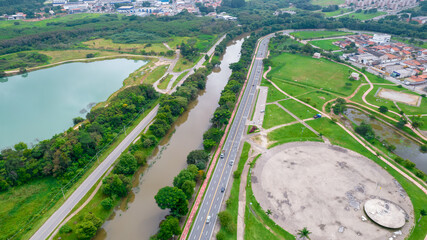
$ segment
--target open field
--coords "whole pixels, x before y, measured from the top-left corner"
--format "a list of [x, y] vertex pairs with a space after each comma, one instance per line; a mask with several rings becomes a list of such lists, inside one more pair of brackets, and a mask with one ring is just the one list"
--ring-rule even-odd
[[271, 132], [269, 132], [267, 136], [269, 141], [273, 142], [272, 143], [269, 147], [270, 148], [284, 143], [298, 141], [321, 141], [321, 139], [315, 134], [303, 125], [301, 123], [297, 123], [289, 126], [282, 127]]
[[341, 48], [331, 43], [342, 40], [344, 39], [327, 39], [325, 40], [320, 40], [310, 41], [309, 43], [322, 49], [328, 51], [340, 50]]
[[200, 54], [200, 56], [196, 58], [191, 61], [182, 57], [180, 57], [175, 66], [173, 70], [174, 72], [178, 72], [194, 67], [199, 60], [204, 56]]
[[310, 56], [302, 56], [288, 53], [284, 53], [272, 58], [273, 69], [269, 72], [268, 76], [273, 82], [277, 82], [277, 80], [285, 80], [307, 85], [318, 88], [322, 88], [325, 90], [346, 96], [352, 93], [362, 81], [352, 81], [348, 79], [352, 71], [347, 67], [330, 61], [326, 59], [315, 59]]
[[314, 110], [292, 99], [290, 99], [288, 100], [280, 101], [279, 104], [280, 104], [293, 113], [299, 118], [302, 119], [312, 118], [317, 112]]
[[148, 84], [150, 85], [157, 81], [157, 80], [165, 74], [169, 66], [170, 65], [163, 65], [161, 66], [160, 66], [151, 71], [149, 74], [143, 81], [144, 84]]
[[413, 94], [399, 92], [391, 89], [382, 88], [381, 87], [376, 94], [376, 96], [393, 101], [404, 103], [413, 106], [417, 106], [421, 97]]
[[379, 11], [375, 13], [368, 13], [366, 14], [362, 12], [360, 13], [352, 13], [347, 15], [341, 16], [344, 17], [348, 17], [358, 19], [363, 21], [364, 20], [368, 20], [373, 18], [379, 16], [386, 14], [387, 13]]
[[268, 104], [270, 105], [266, 105], [264, 121], [263, 122], [263, 128], [267, 129], [275, 126], [296, 121], [293, 117], [286, 112], [275, 104]]
[[19, 186], [8, 191], [0, 193], [0, 237], [2, 239], [8, 239], [21, 228], [25, 226], [27, 222], [41, 211], [52, 199], [61, 186], [54, 178], [45, 178], [25, 185]]
[[[374, 239], [378, 238], [387, 239], [393, 235], [394, 230], [385, 229], [369, 221], [363, 222], [360, 218], [364, 215], [363, 206], [364, 202], [372, 197], [385, 199], [396, 203], [407, 212], [409, 221], [402, 230], [403, 235], [396, 239], [401, 239], [409, 233], [414, 221], [411, 201], [407, 198], [406, 194], [386, 171], [368, 159], [356, 153], [337, 147], [322, 143], [308, 142], [304, 143], [290, 143], [271, 149], [259, 159], [253, 171], [252, 181], [254, 194], [261, 205], [263, 209], [271, 209], [273, 220], [293, 234], [305, 226], [313, 233], [309, 236], [314, 239], [358, 239], [361, 235], [365, 239]], [[298, 177], [304, 171], [304, 178]], [[339, 228], [344, 228], [343, 232], [339, 232]]]
[[293, 36], [297, 38], [305, 40], [306, 39], [324, 38], [331, 37], [342, 36], [354, 34], [349, 32], [333, 31], [298, 31], [296, 32], [289, 33]]
[[326, 17], [331, 17], [339, 15], [345, 13], [350, 12], [351, 10], [347, 8], [343, 8], [332, 12], [322, 12], [325, 16]]
[[158, 86], [159, 89], [166, 89], [169, 83], [173, 76], [174, 75], [169, 74], [161, 80], [159, 85]]
[[59, 51], [37, 51], [50, 57], [51, 58], [49, 62], [49, 63], [53, 63], [70, 60], [77, 59], [85, 59], [90, 60], [90, 58], [86, 58], [87, 54], [94, 54], [95, 57], [99, 57], [112, 56], [122, 55], [122, 53], [115, 52], [111, 51], [106, 51], [86, 50], [63, 50]]
[[345, 2], [345, 0], [312, 0], [311, 3], [315, 5], [325, 6], [332, 5], [337, 5], [344, 4]]
[[94, 39], [96, 40], [92, 40], [84, 42], [82, 43], [85, 45], [89, 48], [92, 48], [104, 50], [123, 51], [136, 53], [140, 54], [143, 49], [145, 52], [149, 52], [153, 51], [157, 53], [164, 52], [164, 53], [168, 51], [168, 49], [161, 43], [139, 44], [127, 44], [115, 43], [110, 39]]

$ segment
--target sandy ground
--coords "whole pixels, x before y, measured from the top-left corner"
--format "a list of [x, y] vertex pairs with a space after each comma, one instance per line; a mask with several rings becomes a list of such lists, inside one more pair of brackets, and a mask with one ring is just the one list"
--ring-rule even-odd
[[421, 97], [416, 95], [405, 93], [400, 92], [389, 89], [385, 89], [383, 88], [378, 91], [377, 96], [383, 98], [411, 105], [415, 106], [419, 106], [420, 100]]
[[[312, 232], [311, 239], [371, 239], [403, 239], [408, 233], [413, 224], [413, 206], [407, 194], [396, 180], [383, 169], [372, 161], [356, 153], [343, 148], [322, 143], [314, 142], [295, 142], [281, 145], [271, 149], [259, 158], [252, 172], [253, 192], [263, 209], [272, 211], [272, 218], [282, 227], [291, 233], [296, 234], [298, 230], [306, 227]], [[368, 220], [363, 210], [363, 202], [375, 198], [379, 198], [388, 200], [397, 204], [406, 211], [408, 221], [399, 234], [398, 230], [391, 230], [383, 228]]]

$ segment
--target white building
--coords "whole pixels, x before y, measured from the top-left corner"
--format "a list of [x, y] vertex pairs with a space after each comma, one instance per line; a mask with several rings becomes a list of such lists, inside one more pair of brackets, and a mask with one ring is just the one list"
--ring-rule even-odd
[[368, 9], [373, 8], [377, 8], [395, 10], [401, 9], [407, 7], [416, 6], [417, 2], [417, 0], [346, 0], [346, 4], [351, 7]]
[[373, 38], [371, 40], [377, 44], [382, 44], [389, 43], [391, 38], [391, 35], [385, 34], [374, 34]]

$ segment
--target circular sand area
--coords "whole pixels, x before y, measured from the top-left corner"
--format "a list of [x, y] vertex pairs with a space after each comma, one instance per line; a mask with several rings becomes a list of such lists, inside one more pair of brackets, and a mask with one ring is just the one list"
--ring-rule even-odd
[[397, 205], [391, 202], [381, 199], [371, 199], [365, 202], [364, 207], [365, 212], [369, 218], [378, 224], [385, 227], [389, 228], [398, 229], [404, 226], [406, 221], [405, 222], [406, 212]]
[[[347, 149], [319, 142], [296, 142], [281, 145], [269, 150], [258, 159], [252, 173], [252, 186], [255, 197], [264, 210], [270, 209], [272, 213], [271, 218], [279, 225], [292, 234], [296, 235], [297, 231], [305, 227], [312, 232], [311, 239], [323, 239], [327, 240], [338, 239], [404, 239], [413, 225], [413, 209], [411, 201], [404, 190], [394, 178], [373, 161]], [[387, 229], [375, 223], [369, 219], [363, 210], [364, 203], [371, 199], [384, 199], [394, 203], [404, 210], [404, 214], [407, 221], [403, 228], [397, 230]]]

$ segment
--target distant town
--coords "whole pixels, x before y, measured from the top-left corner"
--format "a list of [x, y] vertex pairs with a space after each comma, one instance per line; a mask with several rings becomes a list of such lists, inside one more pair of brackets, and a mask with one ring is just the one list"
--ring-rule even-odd
[[[215, 11], [216, 7], [220, 6], [222, 1], [220, 0], [209, 0], [205, 1], [197, 0], [178, 0], [174, 1], [170, 0], [138, 0], [134, 1], [128, 0], [79, 0], [75, 1], [71, 0], [52, 0], [51, 5], [53, 9], [44, 12], [36, 13], [39, 19], [45, 19], [55, 15], [82, 13], [117, 13], [129, 15], [134, 15], [143, 17], [148, 15], [169, 16], [175, 15], [185, 10], [197, 15], [203, 13], [206, 15], [227, 20], [236, 20], [236, 18], [225, 14], [226, 13], [217, 14]], [[27, 15], [21, 12], [17, 12], [16, 14], [10, 15], [3, 15], [2, 18], [9, 20], [21, 20], [26, 19]]]

